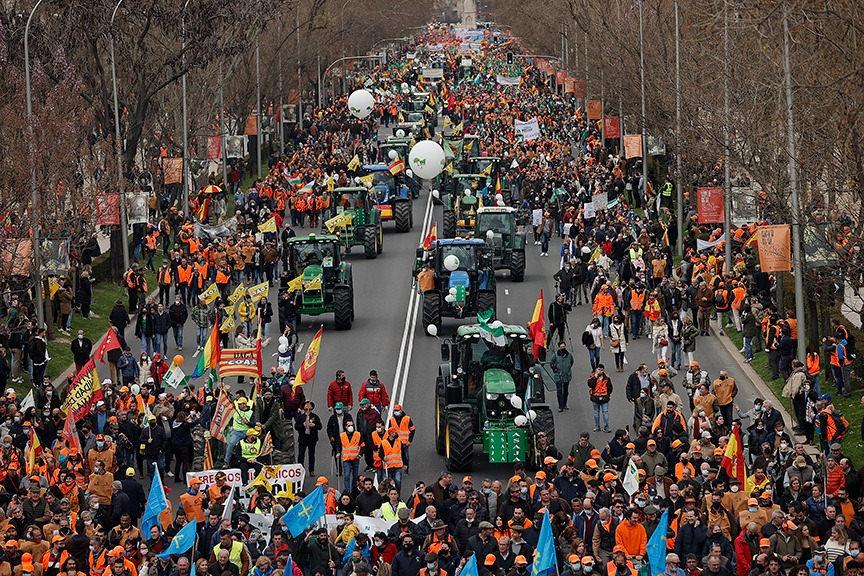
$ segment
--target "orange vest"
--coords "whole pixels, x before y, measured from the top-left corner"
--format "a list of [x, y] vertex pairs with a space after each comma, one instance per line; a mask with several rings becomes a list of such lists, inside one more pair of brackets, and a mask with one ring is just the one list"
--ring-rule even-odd
[[373, 431], [371, 435], [372, 440], [374, 449], [373, 452], [373, 467], [378, 470], [382, 469], [383, 462], [380, 455], [379, 451], [383, 438], [377, 431]]
[[195, 270], [198, 275], [198, 288], [202, 290], [204, 282], [207, 277], [208, 273], [208, 266], [206, 263], [202, 264], [196, 263], [195, 266]]
[[360, 454], [360, 446], [361, 434], [355, 430], [350, 440], [346, 432], [342, 432], [340, 435], [342, 458], [343, 461], [353, 461], [358, 459]]
[[820, 371], [820, 357], [818, 353], [808, 353], [806, 356], [806, 374], [813, 376], [818, 375]]
[[193, 269], [191, 265], [184, 266], [178, 266], [177, 270], [178, 278], [178, 283], [187, 285], [191, 284], [192, 275]]
[[644, 290], [641, 294], [635, 291], [631, 291], [630, 296], [630, 305], [631, 309], [635, 311], [642, 310], [644, 305], [645, 295]]
[[194, 495], [187, 492], [179, 497], [179, 501], [188, 518], [196, 520], [198, 523], [202, 523], [206, 520], [203, 507], [204, 493], [199, 491], [198, 493]]
[[741, 304], [746, 296], [746, 290], [743, 286], [738, 286], [732, 290], [734, 296], [732, 304], [732, 308], [735, 310], [740, 310]]
[[131, 411], [134, 399], [134, 397], [130, 395], [125, 399], [118, 397], [115, 402], [115, 411], [121, 411], [129, 413]]
[[394, 428], [397, 430], [400, 441], [404, 445], [410, 445], [410, 433], [414, 427], [409, 416], [404, 415], [400, 423], [397, 424], [395, 417], [391, 416], [388, 422], [388, 430]]
[[160, 272], [159, 279], [159, 284], [167, 286], [171, 284], [172, 280], [170, 268], [164, 268], [164, 272]]
[[200, 243], [196, 238], [192, 237], [190, 237], [188, 242], [189, 248], [189, 254], [195, 254], [197, 253], [199, 249]]
[[398, 438], [392, 443], [385, 437], [382, 441], [381, 445], [384, 457], [384, 465], [386, 469], [401, 469], [404, 465], [402, 458], [402, 443]]
[[107, 566], [107, 550], [103, 548], [103, 549], [94, 559], [94, 554], [91, 550], [89, 556], [90, 576], [101, 576], [105, 573]]
[[[615, 565], [614, 560], [607, 563], [607, 576], [615, 576], [617, 572]], [[638, 572], [629, 560], [627, 562], [627, 566], [632, 576], [637, 576]]]
[[221, 270], [217, 270], [216, 277], [215, 281], [217, 285], [227, 285], [230, 280], [230, 276], [226, 274]]
[[148, 250], [156, 250], [157, 240], [158, 233], [156, 234], [150, 234], [145, 237], [146, 246]]

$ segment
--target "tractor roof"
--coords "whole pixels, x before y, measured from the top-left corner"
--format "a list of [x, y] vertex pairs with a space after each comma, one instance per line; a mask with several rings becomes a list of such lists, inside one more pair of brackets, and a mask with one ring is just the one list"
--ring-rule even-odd
[[477, 160], [481, 161], [485, 160], [496, 161], [500, 161], [501, 159], [500, 157], [494, 156], [473, 156], [468, 158], [469, 161], [473, 161]]
[[436, 244], [440, 246], [485, 246], [485, 242], [480, 239], [474, 239], [454, 238], [452, 239], [440, 239], [435, 241]]
[[477, 214], [491, 213], [494, 214], [511, 214], [516, 212], [518, 210], [514, 207], [508, 206], [484, 206], [477, 209]]
[[461, 173], [457, 173], [452, 175], [452, 179], [477, 179], [482, 178], [484, 179], [488, 177], [483, 174]]
[[286, 244], [311, 244], [320, 243], [339, 242], [339, 238], [334, 235], [324, 234], [320, 235], [314, 234], [310, 234], [307, 236], [301, 236], [290, 238], [285, 241]]
[[483, 384], [486, 392], [496, 394], [512, 394], [516, 392], [515, 383], [512, 376], [504, 370], [499, 368], [490, 368], [483, 373]]
[[[456, 332], [458, 337], [479, 336], [481, 335], [481, 328], [479, 324], [465, 324], [458, 327]], [[517, 325], [503, 324], [502, 327], [506, 335], [511, 337], [514, 336], [518, 337], [523, 335], [527, 338], [529, 334], [527, 328], [521, 325]]]
[[368, 192], [368, 188], [361, 186], [350, 186], [346, 187], [340, 187], [334, 188], [333, 193], [345, 193], [364, 192]]
[[361, 169], [371, 172], [378, 172], [389, 171], [387, 164], [364, 164]]

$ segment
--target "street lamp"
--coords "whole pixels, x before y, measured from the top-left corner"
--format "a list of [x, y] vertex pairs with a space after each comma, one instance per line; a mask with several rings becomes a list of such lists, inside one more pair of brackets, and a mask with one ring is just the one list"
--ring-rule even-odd
[[188, 128], [187, 99], [187, 81], [185, 48], [186, 44], [185, 40], [186, 30], [185, 17], [186, 9], [190, 0], [186, 0], [181, 11], [181, 32], [182, 38], [181, 47], [181, 51], [183, 71], [181, 83], [182, 87], [182, 107], [183, 153], [182, 157], [183, 163], [183, 214], [188, 215], [191, 180], [188, 158]]
[[38, 323], [40, 328], [44, 325], [45, 320], [44, 316], [41, 280], [41, 247], [38, 215], [39, 211], [35, 161], [35, 147], [33, 123], [32, 96], [29, 55], [29, 34], [31, 22], [36, 11], [44, 0], [37, 0], [29, 15], [25, 28], [24, 41], [25, 75], [25, 86], [28, 132], [28, 150], [30, 158], [31, 191], [32, 245], [36, 301], [36, 311]]
[[376, 60], [380, 59], [380, 55], [365, 55], [363, 56], [347, 56], [339, 58], [330, 64], [319, 77], [318, 104], [319, 108], [323, 107], [323, 101], [322, 90], [323, 82], [326, 78], [327, 73], [337, 64], [343, 61], [358, 60]]
[[124, 0], [118, 0], [113, 10], [109, 26], [110, 36], [110, 49], [114, 112], [115, 130], [115, 144], [117, 159], [118, 184], [120, 197], [120, 220], [121, 236], [124, 270], [129, 268], [128, 226], [127, 221], [125, 186], [123, 171], [123, 148], [120, 131], [118, 93], [116, 70], [114, 39], [114, 21], [120, 7]]

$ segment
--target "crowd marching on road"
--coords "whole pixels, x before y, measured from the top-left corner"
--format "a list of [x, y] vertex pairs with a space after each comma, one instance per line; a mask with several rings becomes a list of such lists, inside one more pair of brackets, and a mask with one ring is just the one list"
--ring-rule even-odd
[[[26, 318], [24, 301], [5, 303], [11, 362], [0, 360], [4, 381], [27, 371], [35, 385], [27, 399], [9, 388], [0, 402], [0, 576], [273, 576], [518, 576], [558, 573], [567, 576], [856, 576], [864, 569], [862, 479], [840, 444], [851, 425], [832, 403], [832, 393], [848, 395], [855, 340], [842, 322], [801, 362], [794, 358], [799, 336], [793, 312], [776, 309], [774, 277], [759, 270], [748, 227], [735, 232], [732, 263], [724, 261], [720, 230], [702, 228], [691, 210], [685, 231], [674, 228], [672, 185], [667, 179], [657, 192], [641, 178], [641, 166], [617, 154], [617, 140], [605, 142], [574, 94], [560, 94], [541, 66], [512, 65], [487, 29], [475, 54], [476, 76], [459, 74], [461, 38], [445, 26], [431, 26], [411, 44], [414, 60], [435, 59], [446, 72], [432, 95], [448, 125], [476, 135], [480, 153], [503, 158], [513, 207], [524, 217], [524, 233], [540, 258], [557, 257], [554, 275], [543, 280], [556, 294], [534, 322], [544, 326], [535, 350], [554, 375], [556, 409], [563, 419], [587, 398], [593, 411], [593, 428], [572, 437], [538, 434], [539, 466], [517, 463], [499, 479], [450, 474], [415, 481], [420, 441], [429, 442], [433, 433], [416, 425], [424, 403], [388, 387], [371, 365], [360, 383], [340, 368], [326, 387], [326, 404], [318, 407], [308, 394], [307, 362], [316, 362], [321, 335], [300, 343], [300, 297], [287, 244], [300, 230], [325, 231], [336, 212], [331, 191], [354, 185], [359, 166], [390, 161], [379, 148], [379, 123], [388, 126], [401, 115], [405, 82], [420, 82], [410, 65], [368, 70], [383, 95], [373, 115], [363, 121], [350, 116], [344, 98], [309, 113], [262, 177], [244, 191], [239, 174], [201, 190], [188, 207], [163, 205], [150, 221], [139, 259], [122, 277], [126, 295], [107, 310], [90, 311], [87, 289], [59, 281], [54, 294], [60, 326], [67, 331], [73, 307], [110, 318], [111, 329], [100, 341], [80, 329], [71, 342], [75, 373], [58, 389], [44, 376], [48, 359], [44, 331]], [[786, 420], [774, 398], [758, 398], [742, 410], [739, 384], [729, 371], [707, 372], [712, 323], [718, 331], [733, 325], [743, 336], [744, 363], [763, 350], [793, 407], [794, 422]], [[246, 371], [229, 383], [215, 349], [250, 350], [261, 379]], [[303, 465], [307, 482], [276, 487], [267, 470], [290, 462]], [[513, 121], [537, 118], [542, 137], [516, 140]], [[671, 252], [678, 234], [684, 234], [685, 256], [678, 262]], [[610, 408], [614, 397], [625, 397], [633, 414]], [[831, 364], [831, 383], [820, 380], [822, 356]], [[318, 440], [326, 440], [327, 464], [316, 461]], [[195, 360], [195, 372], [185, 375], [183, 350]], [[501, 85], [501, 73], [521, 76], [518, 85]], [[273, 338], [279, 343], [272, 357], [261, 353]], [[147, 286], [144, 269], [155, 270], [156, 286]], [[572, 320], [582, 310], [590, 319], [584, 326]], [[189, 326], [195, 341], [183, 340]]]

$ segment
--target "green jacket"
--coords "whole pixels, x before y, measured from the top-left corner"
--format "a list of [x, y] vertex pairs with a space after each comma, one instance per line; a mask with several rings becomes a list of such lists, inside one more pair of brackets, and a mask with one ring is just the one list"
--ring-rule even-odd
[[565, 351], [565, 354], [561, 355], [557, 349], [552, 355], [549, 363], [554, 375], [555, 381], [561, 383], [570, 381], [572, 377], [572, 368], [574, 361], [572, 354], [568, 351]]

